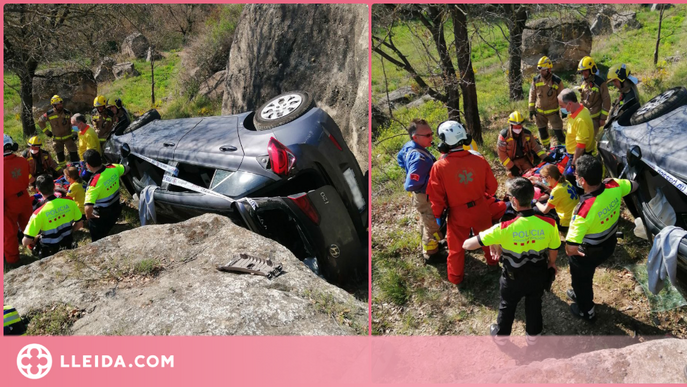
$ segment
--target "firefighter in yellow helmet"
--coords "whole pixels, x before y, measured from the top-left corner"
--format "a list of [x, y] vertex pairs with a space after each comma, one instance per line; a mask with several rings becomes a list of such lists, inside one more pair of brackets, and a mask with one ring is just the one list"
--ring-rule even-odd
[[94, 100], [94, 108], [91, 114], [93, 127], [98, 136], [102, 149], [102, 146], [109, 136], [113, 129], [115, 118], [111, 110], [106, 108], [107, 102], [106, 98], [100, 94]]
[[540, 159], [551, 160], [530, 130], [524, 128], [523, 124], [524, 118], [519, 111], [515, 111], [510, 114], [508, 121], [509, 127], [500, 132], [497, 142], [497, 152], [500, 160], [504, 166], [509, 171], [507, 176], [512, 177], [521, 176], [524, 172], [536, 165]]
[[52, 178], [56, 178], [60, 176], [58, 165], [57, 163], [48, 152], [41, 149], [42, 141], [37, 135], [28, 139], [28, 144], [29, 148], [23, 151], [21, 155], [29, 161], [29, 185], [33, 187], [37, 176], [44, 174], [49, 174]]
[[[51, 99], [52, 108], [40, 117], [38, 121], [38, 125], [45, 135], [53, 138], [53, 148], [56, 153], [58, 161], [62, 167], [67, 164], [64, 150], [65, 146], [69, 153], [70, 161], [75, 162], [79, 161], [76, 144], [72, 137], [72, 129], [70, 124], [71, 112], [64, 108], [62, 98], [58, 95], [54, 95]], [[50, 129], [46, 128], [48, 123], [50, 124]]]
[[550, 124], [559, 145], [565, 143], [562, 119], [566, 117], [561, 115], [557, 100], [560, 91], [564, 88], [562, 83], [561, 78], [552, 73], [553, 63], [548, 57], [542, 56], [538, 62], [537, 67], [539, 74], [533, 79], [529, 94], [529, 109], [530, 119], [534, 118], [536, 123], [543, 146], [547, 149], [551, 146], [547, 127]]
[[620, 92], [618, 99], [613, 104], [613, 111], [629, 104], [639, 103], [639, 96], [637, 87], [638, 79], [635, 77], [631, 76], [631, 72], [629, 68], [626, 64], [619, 64], [611, 67], [608, 72], [607, 79], [607, 83], [610, 85], [614, 85]]
[[599, 128], [604, 126], [611, 107], [611, 103], [607, 83], [598, 73], [598, 69], [593, 59], [589, 56], [585, 56], [579, 61], [577, 72], [582, 75], [583, 81], [580, 88], [581, 104], [589, 110], [594, 126], [594, 136], [598, 134]]

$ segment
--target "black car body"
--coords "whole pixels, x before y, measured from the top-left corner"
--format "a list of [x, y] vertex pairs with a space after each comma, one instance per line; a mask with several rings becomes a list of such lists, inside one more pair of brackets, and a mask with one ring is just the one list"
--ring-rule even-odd
[[[625, 106], [605, 125], [598, 147], [607, 169], [612, 176], [629, 178], [638, 182], [640, 187], [637, 192], [625, 198], [625, 203], [633, 216], [642, 218], [649, 240], [664, 228], [670, 226], [659, 213], [670, 209], [662, 207], [670, 206], [675, 213], [675, 226], [687, 230], [687, 140], [687, 89], [681, 87], [669, 90], [657, 96], [642, 106], [637, 103]], [[679, 247], [677, 269], [678, 290], [687, 298], [687, 240], [683, 239]], [[665, 198], [660, 206], [649, 204], [660, 192]]]
[[[132, 171], [123, 177], [123, 184], [133, 193], [140, 193], [145, 186], [157, 185], [154, 195], [156, 211], [164, 219], [181, 220], [209, 212], [226, 215], [236, 223], [275, 240], [287, 247], [299, 258], [316, 257], [323, 274], [332, 282], [343, 283], [357, 269], [364, 270], [368, 227], [367, 183], [354, 156], [347, 146], [337, 125], [327, 113], [315, 107], [308, 93], [292, 92], [277, 97], [255, 111], [233, 115], [166, 120], [156, 119], [156, 112], [148, 113], [122, 133], [115, 133], [105, 145], [104, 152], [108, 160], [117, 162], [122, 158], [121, 150], [125, 143], [132, 153], [127, 158]], [[177, 169], [177, 178], [212, 192], [203, 192], [168, 183], [173, 174], [149, 162], [147, 158]]]

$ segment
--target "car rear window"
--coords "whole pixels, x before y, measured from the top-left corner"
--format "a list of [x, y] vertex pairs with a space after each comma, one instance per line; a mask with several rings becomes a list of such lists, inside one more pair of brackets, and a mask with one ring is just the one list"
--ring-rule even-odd
[[228, 196], [232, 198], [239, 198], [245, 196], [250, 193], [267, 185], [273, 181], [266, 177], [242, 171], [229, 171], [217, 169], [214, 175], [210, 188], [214, 191]]

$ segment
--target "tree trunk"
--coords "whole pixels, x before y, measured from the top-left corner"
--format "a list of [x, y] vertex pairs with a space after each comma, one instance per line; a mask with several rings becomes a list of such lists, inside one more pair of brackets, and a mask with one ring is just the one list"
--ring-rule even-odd
[[522, 34], [526, 26], [527, 18], [527, 9], [520, 5], [505, 5], [508, 14], [510, 19], [509, 24], [509, 73], [508, 77], [509, 83], [509, 96], [512, 101], [516, 101], [524, 99], [524, 95], [522, 85], [522, 72], [521, 68], [522, 46]]
[[660, 11], [658, 29], [656, 42], [654, 54], [653, 59], [653, 63], [655, 67], [657, 64], [659, 51], [659, 47], [661, 38], [661, 28], [664, 11], [665, 7], [661, 7]]
[[21, 116], [21, 120], [24, 136], [28, 138], [35, 135], [36, 131], [32, 108], [33, 104], [32, 84], [35, 73], [37, 67], [37, 63], [33, 61], [29, 61], [26, 67], [17, 73], [20, 79]]
[[463, 97], [463, 105], [467, 130], [478, 144], [483, 144], [482, 140], [481, 125], [479, 116], [476, 87], [475, 76], [472, 66], [470, 41], [467, 28], [467, 18], [465, 5], [457, 5], [451, 8], [451, 13], [454, 26], [454, 32], [458, 66], [460, 74], [459, 82]]

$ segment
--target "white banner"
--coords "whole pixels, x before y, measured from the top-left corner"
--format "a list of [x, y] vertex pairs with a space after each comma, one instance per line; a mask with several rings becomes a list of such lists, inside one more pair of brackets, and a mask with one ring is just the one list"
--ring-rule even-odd
[[646, 164], [652, 168], [669, 182], [678, 189], [684, 194], [687, 195], [687, 184], [686, 184], [658, 166], [652, 162], [644, 158], [640, 159]]
[[178, 170], [177, 168], [167, 164], [162, 163], [158, 161], [142, 155], [138, 154], [134, 152], [130, 152], [130, 154], [135, 156], [162, 169], [176, 176], [178, 175]]

